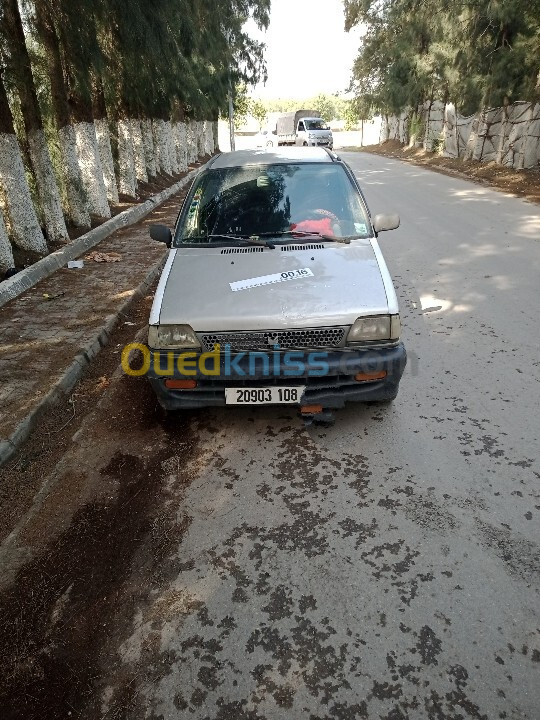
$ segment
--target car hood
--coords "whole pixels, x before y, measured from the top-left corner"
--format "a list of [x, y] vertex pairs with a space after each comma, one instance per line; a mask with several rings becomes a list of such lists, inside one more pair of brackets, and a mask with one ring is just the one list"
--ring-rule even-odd
[[[388, 312], [388, 303], [377, 259], [369, 240], [357, 240], [350, 244], [284, 245], [273, 249], [253, 247], [239, 248], [176, 249], [171, 251], [174, 256], [161, 298], [159, 287], [152, 316], [159, 324], [189, 324], [196, 332], [277, 329], [344, 325], [351, 325], [358, 316]], [[310, 271], [300, 278], [275, 282], [269, 276], [292, 272], [303, 268]], [[240, 283], [240, 289], [233, 291], [229, 283]]]

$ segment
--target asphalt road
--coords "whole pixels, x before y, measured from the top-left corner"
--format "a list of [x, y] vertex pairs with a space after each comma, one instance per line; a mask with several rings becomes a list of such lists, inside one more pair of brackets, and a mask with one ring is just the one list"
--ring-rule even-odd
[[[359, 406], [340, 411], [333, 428], [304, 427], [293, 411], [281, 408], [215, 410], [195, 413], [171, 426], [139, 420], [147, 396], [139, 379], [116, 380], [56, 472], [76, 471], [111, 483], [102, 492], [108, 520], [101, 525], [83, 512], [74, 518], [93, 534], [91, 571], [84, 569], [89, 560], [75, 561], [54, 602], [55, 623], [64, 616], [62, 653], [68, 655], [73, 638], [94, 638], [95, 666], [87, 680], [94, 690], [92, 711], [71, 702], [72, 715], [88, 718], [194, 718], [200, 720], [297, 720], [538, 719], [540, 711], [539, 529], [540, 507], [538, 448], [540, 208], [468, 182], [376, 156], [344, 153], [362, 183], [372, 212], [398, 211], [402, 228], [379, 238], [398, 289], [409, 361], [397, 400], [390, 406]], [[66, 557], [76, 551], [69, 527], [51, 554], [49, 573], [54, 576], [61, 545]], [[124, 410], [133, 420], [119, 427], [120, 385], [134, 389]], [[107, 554], [108, 592], [99, 589], [104, 569], [95, 558]], [[101, 623], [94, 611], [106, 593], [108, 613]], [[99, 414], [110, 422], [99, 442]], [[92, 627], [80, 636], [81, 617]]]

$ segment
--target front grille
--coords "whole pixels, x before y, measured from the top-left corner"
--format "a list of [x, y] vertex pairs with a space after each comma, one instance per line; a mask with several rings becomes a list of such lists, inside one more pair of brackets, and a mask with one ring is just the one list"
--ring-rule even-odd
[[220, 344], [222, 349], [229, 344], [231, 352], [260, 351], [272, 351], [274, 345], [279, 345], [280, 349], [291, 350], [306, 350], [338, 348], [343, 346], [347, 327], [332, 327], [328, 328], [298, 329], [271, 331], [257, 331], [222, 333], [204, 333], [199, 336], [204, 349], [211, 352], [216, 344]]

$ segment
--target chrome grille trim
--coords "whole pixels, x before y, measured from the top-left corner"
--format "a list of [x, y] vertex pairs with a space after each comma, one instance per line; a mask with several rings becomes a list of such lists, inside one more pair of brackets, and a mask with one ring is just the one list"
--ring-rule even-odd
[[217, 343], [223, 350], [228, 344], [232, 352], [259, 351], [272, 351], [275, 345], [279, 345], [280, 350], [300, 350], [335, 349], [343, 347], [345, 343], [348, 326], [279, 330], [231, 332], [197, 333], [203, 348], [207, 351], [212, 351]]

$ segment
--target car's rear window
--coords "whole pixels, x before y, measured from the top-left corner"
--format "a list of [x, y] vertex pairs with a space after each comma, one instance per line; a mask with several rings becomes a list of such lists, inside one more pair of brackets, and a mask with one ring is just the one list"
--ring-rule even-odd
[[241, 236], [246, 237], [272, 233], [280, 234], [295, 229], [299, 232], [317, 232], [338, 237], [370, 237], [371, 228], [360, 196], [341, 164], [325, 163], [305, 163], [218, 169], [211, 169], [201, 174], [190, 194], [190, 199], [177, 229], [175, 243], [199, 241], [204, 242], [205, 238], [218, 235]]

